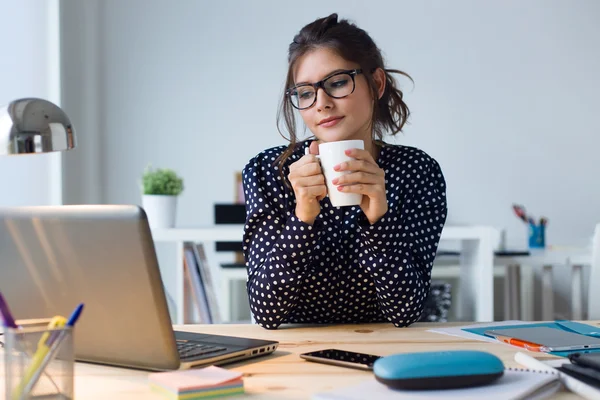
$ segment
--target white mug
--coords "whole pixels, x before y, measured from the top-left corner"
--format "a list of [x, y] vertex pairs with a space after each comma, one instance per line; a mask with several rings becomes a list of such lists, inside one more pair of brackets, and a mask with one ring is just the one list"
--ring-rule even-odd
[[332, 180], [352, 171], [335, 171], [333, 167], [343, 162], [349, 161], [354, 159], [345, 154], [345, 150], [357, 148], [364, 149], [364, 142], [361, 140], [345, 140], [343, 141], [329, 142], [319, 144], [319, 155], [317, 156], [320, 160], [322, 170], [325, 177], [328, 194], [332, 205], [338, 207], [360, 205], [362, 200], [362, 194], [356, 193], [350, 193], [340, 192], [337, 188], [338, 185], [333, 184]]

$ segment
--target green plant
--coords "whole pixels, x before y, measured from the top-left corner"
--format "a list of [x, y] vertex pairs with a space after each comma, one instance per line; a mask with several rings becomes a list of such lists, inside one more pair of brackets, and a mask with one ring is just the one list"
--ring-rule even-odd
[[152, 169], [149, 165], [144, 172], [142, 181], [143, 187], [143, 194], [150, 195], [179, 195], [184, 189], [182, 178], [177, 175], [172, 169]]

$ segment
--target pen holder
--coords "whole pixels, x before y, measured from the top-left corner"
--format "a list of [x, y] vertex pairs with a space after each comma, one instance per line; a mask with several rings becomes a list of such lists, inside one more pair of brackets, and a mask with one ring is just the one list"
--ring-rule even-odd
[[539, 225], [529, 224], [529, 248], [536, 249], [545, 248], [545, 225]]
[[17, 400], [24, 399], [73, 399], [74, 350], [73, 333], [72, 327], [48, 329], [48, 321], [38, 320], [34, 322], [21, 321], [20, 328], [6, 328], [4, 333], [5, 341], [5, 399]]

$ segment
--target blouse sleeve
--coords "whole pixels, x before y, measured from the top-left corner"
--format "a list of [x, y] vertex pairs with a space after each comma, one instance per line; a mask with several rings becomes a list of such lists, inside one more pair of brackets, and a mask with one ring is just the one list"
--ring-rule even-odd
[[418, 320], [422, 312], [425, 300], [428, 295], [431, 281], [431, 272], [441, 234], [447, 216], [446, 189], [445, 181], [438, 163], [431, 158], [429, 167], [411, 176], [411, 189], [402, 204], [390, 209], [379, 221], [372, 225], [363, 217], [359, 224], [362, 238], [359, 258], [362, 266], [371, 275], [375, 285], [379, 305], [385, 317], [397, 327], [405, 327]]
[[310, 225], [296, 218], [293, 208], [289, 211], [285, 205], [292, 200], [293, 194], [286, 187], [277, 169], [272, 167], [269, 163], [257, 156], [246, 165], [243, 172], [243, 183], [246, 201], [246, 221], [243, 240], [243, 250], [248, 270], [247, 289], [252, 313], [257, 323], [266, 329], [275, 329], [284, 321], [297, 304], [301, 282], [303, 281], [320, 233], [318, 223]]

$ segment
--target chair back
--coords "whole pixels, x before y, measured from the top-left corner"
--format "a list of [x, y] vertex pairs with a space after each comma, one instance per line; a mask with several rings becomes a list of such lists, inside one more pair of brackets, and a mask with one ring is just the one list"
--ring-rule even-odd
[[[245, 204], [229, 203], [219, 203], [214, 205], [214, 222], [216, 225], [223, 224], [230, 224], [239, 225], [245, 223], [246, 215]], [[225, 241], [227, 242], [219, 241], [221, 242], [215, 242], [215, 252], [233, 252], [235, 255], [235, 261], [231, 264], [222, 264], [221, 266], [225, 268], [230, 267], [245, 267], [245, 264], [242, 251], [243, 249], [242, 241], [236, 242]]]

